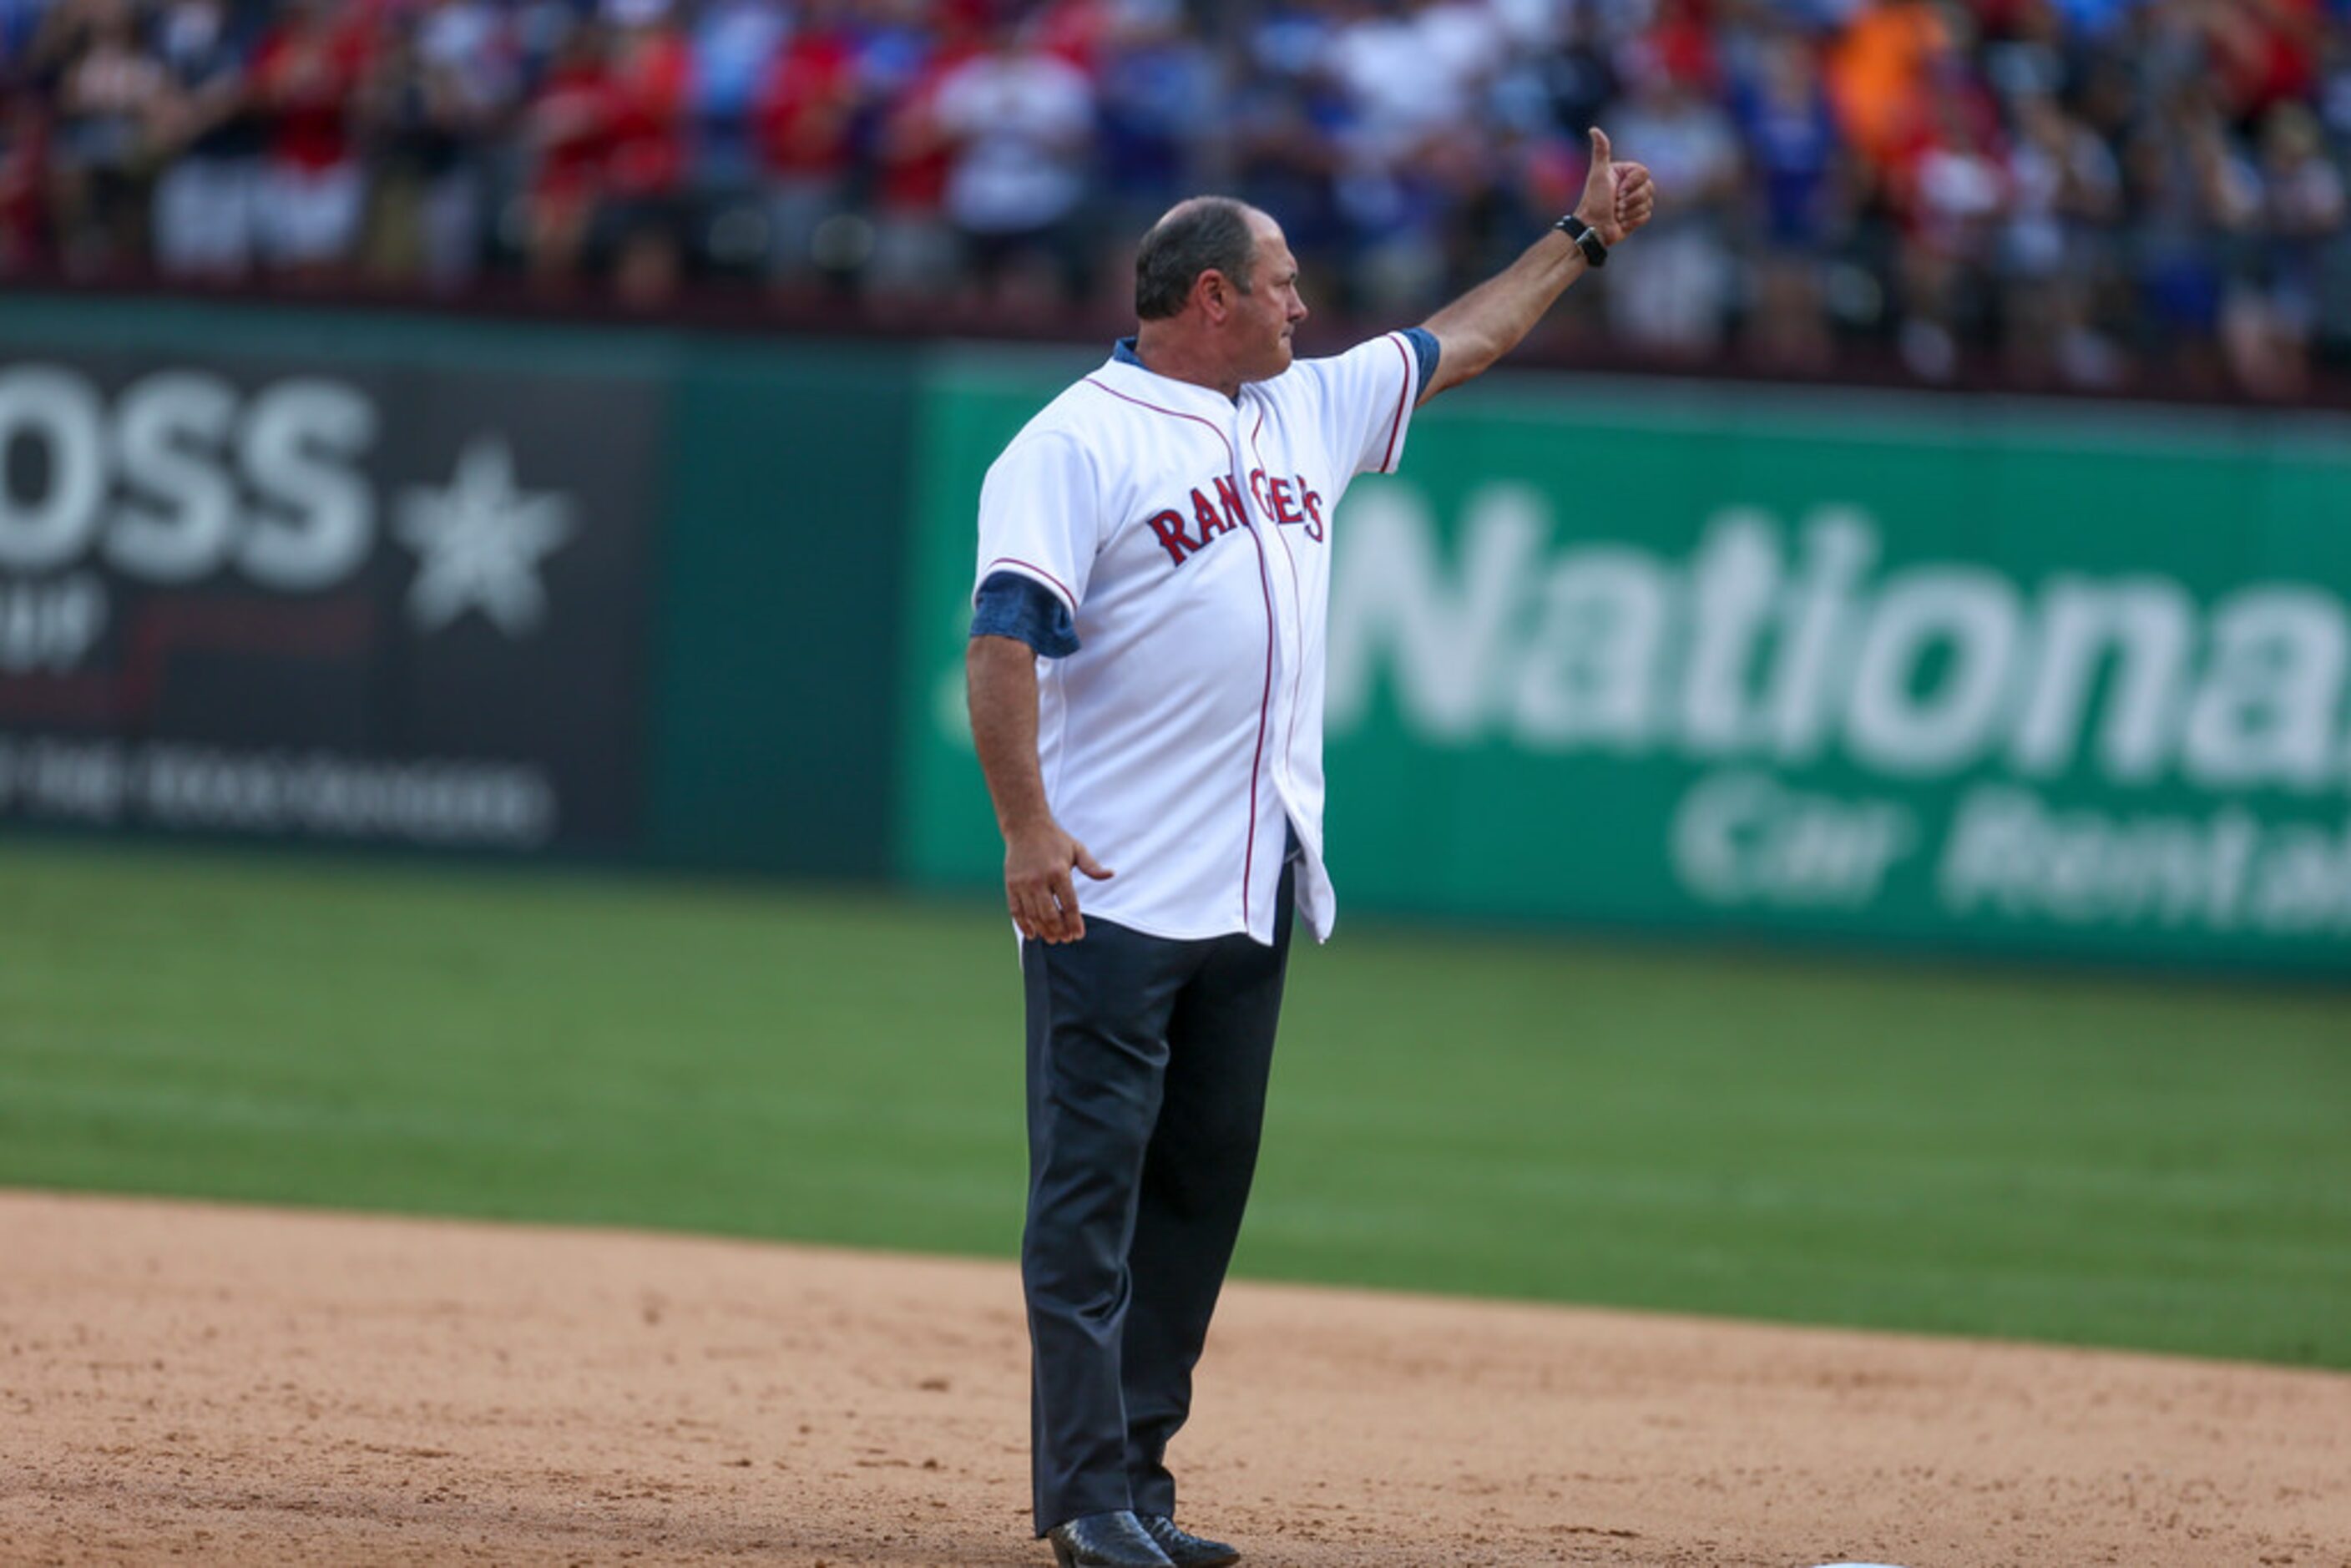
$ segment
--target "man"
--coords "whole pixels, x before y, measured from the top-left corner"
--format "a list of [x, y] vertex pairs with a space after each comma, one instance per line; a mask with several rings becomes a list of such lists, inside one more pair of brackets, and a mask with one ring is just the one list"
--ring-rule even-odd
[[[1321, 744], [1330, 528], [1353, 475], [1395, 468], [1413, 406], [1481, 372], [1520, 340], [1563, 290], [1651, 214], [1649, 172], [1613, 162], [1606, 136], [1593, 130], [1592, 168], [1578, 207], [1506, 270], [1412, 329], [1378, 338], [1332, 360], [1292, 361], [1290, 334], [1307, 314], [1283, 233], [1269, 215], [1220, 197], [1182, 203], [1145, 235], [1136, 258], [1138, 333], [1029, 423], [989, 470], [980, 499], [979, 571], [967, 666], [974, 737], [1005, 841], [1007, 903], [1020, 935], [1027, 1017], [1030, 1186], [1022, 1263], [1031, 1335], [1035, 1526], [1063, 1568], [1208, 1568], [1239, 1553], [1179, 1529], [1165, 1448], [1188, 1413], [1192, 1375], [1235, 1240], [1255, 1160], [1293, 905], [1326, 938], [1334, 905], [1322, 859]], [[1072, 873], [1092, 879], [1082, 913]]]

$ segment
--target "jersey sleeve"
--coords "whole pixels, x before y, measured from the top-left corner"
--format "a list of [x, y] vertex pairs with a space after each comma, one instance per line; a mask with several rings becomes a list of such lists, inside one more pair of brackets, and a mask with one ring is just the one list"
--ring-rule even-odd
[[1421, 385], [1421, 356], [1401, 331], [1373, 339], [1336, 357], [1301, 361], [1319, 401], [1318, 413], [1330, 452], [1343, 462], [1352, 459], [1353, 473], [1393, 473], [1402, 456], [1406, 433]]
[[1010, 571], [1030, 579], [1052, 593], [1074, 617], [1082, 601], [1101, 541], [1101, 511], [1093, 464], [1085, 449], [1065, 432], [1029, 432], [1016, 439], [990, 467], [982, 486], [979, 507], [978, 561], [973, 587], [976, 602], [979, 586], [995, 574]]
[[969, 628], [970, 636], [999, 636], [1024, 643], [1041, 657], [1062, 658], [1077, 652], [1081, 645], [1076, 634], [1071, 613], [1060, 597], [1034, 578], [1001, 570], [987, 574], [975, 594], [975, 611]]

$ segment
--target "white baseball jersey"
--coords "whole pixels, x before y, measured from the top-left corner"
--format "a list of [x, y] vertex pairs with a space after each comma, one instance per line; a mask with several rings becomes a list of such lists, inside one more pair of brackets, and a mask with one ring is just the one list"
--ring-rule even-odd
[[1237, 402], [1215, 390], [1153, 374], [1123, 349], [1031, 419], [990, 468], [981, 493], [977, 581], [1008, 570], [1036, 580], [1070, 607], [1081, 647], [1066, 658], [1039, 660], [1042, 783], [1056, 820], [1116, 875], [1104, 883], [1075, 875], [1082, 912], [1159, 936], [1189, 939], [1241, 932], [1270, 944], [1289, 824], [1303, 849], [1295, 891], [1299, 911], [1319, 940], [1330, 935], [1336, 905], [1324, 862], [1322, 734], [1331, 528], [1339, 500], [1355, 474], [1395, 467], [1419, 391], [1419, 361], [1403, 333], [1388, 334], [1332, 359], [1299, 361], [1275, 380], [1244, 385]]

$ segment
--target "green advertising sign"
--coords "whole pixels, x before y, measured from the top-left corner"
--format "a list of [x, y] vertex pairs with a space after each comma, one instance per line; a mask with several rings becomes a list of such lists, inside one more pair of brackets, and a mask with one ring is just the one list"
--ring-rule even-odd
[[[1343, 908], [1809, 935], [1876, 943], [2324, 971], [2351, 969], [2351, 428], [2336, 423], [1899, 398], [1640, 388], [1525, 377], [1455, 394], [1420, 414], [1401, 477], [1358, 481], [1336, 517], [1329, 675], [1330, 854]], [[907, 740], [902, 867], [925, 880], [982, 883], [999, 853], [956, 702], [977, 483], [993, 452], [1057, 383], [960, 366], [928, 387]]]

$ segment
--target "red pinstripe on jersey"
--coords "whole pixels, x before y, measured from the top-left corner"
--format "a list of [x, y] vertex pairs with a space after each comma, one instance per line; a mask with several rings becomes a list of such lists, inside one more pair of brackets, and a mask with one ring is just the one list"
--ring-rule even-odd
[[1391, 435], [1379, 470], [1384, 473], [1392, 471], [1413, 382], [1413, 354], [1399, 334], [1387, 334], [1387, 340], [1396, 347], [1405, 362], [1397, 408], [1392, 423]]

